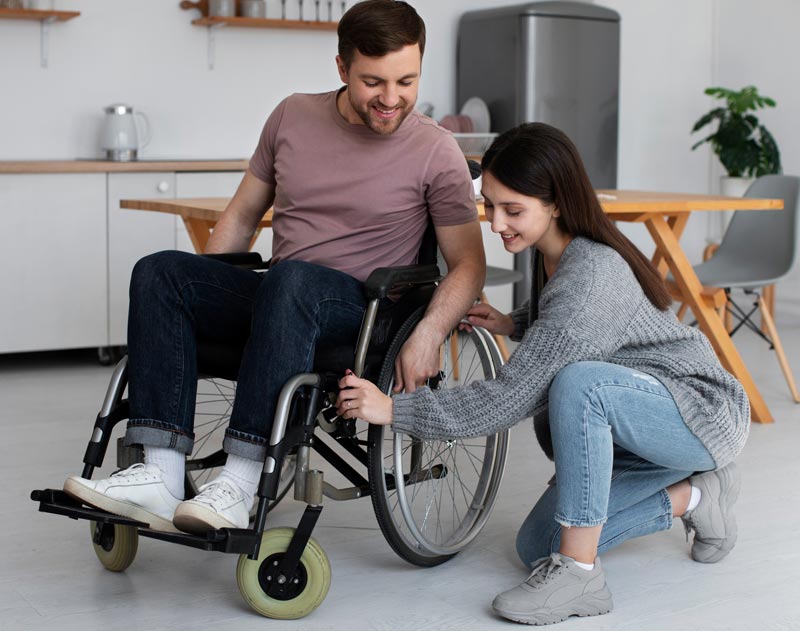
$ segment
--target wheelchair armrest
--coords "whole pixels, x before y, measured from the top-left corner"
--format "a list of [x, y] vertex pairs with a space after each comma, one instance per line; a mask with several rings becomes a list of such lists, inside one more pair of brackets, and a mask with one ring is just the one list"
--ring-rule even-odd
[[365, 282], [365, 294], [368, 300], [385, 298], [390, 290], [398, 286], [426, 284], [438, 282], [442, 279], [438, 266], [434, 264], [427, 265], [415, 265], [380, 268], [374, 270]]
[[209, 254], [202, 254], [203, 257], [221, 261], [235, 266], [253, 270], [264, 269], [268, 269], [270, 261], [263, 261], [259, 252], [231, 252], [233, 253]]

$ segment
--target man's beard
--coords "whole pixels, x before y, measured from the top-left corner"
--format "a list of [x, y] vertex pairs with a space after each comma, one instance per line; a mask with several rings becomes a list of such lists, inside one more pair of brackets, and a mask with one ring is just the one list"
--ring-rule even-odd
[[[364, 124], [373, 132], [380, 135], [392, 135], [400, 126], [413, 109], [413, 104], [409, 107], [404, 100], [399, 107], [400, 112], [395, 118], [388, 121], [384, 121], [374, 116], [373, 109], [373, 105], [378, 102], [374, 100], [367, 105], [365, 110], [360, 109], [352, 100], [349, 100], [353, 109], [361, 119]], [[348, 100], [350, 96], [348, 92]]]

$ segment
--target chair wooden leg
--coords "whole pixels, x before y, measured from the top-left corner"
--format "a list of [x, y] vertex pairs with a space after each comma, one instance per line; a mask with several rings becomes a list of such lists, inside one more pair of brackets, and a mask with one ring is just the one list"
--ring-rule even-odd
[[458, 350], [458, 330], [454, 330], [450, 337], [450, 350], [452, 366], [452, 375], [454, 380], [458, 381], [460, 377], [458, 358], [459, 351]]
[[724, 324], [725, 328], [728, 333], [732, 332], [734, 328], [733, 315], [730, 309], [727, 308], [727, 302], [721, 307], [720, 312], [722, 318], [723, 316]]
[[509, 356], [510, 355], [508, 349], [504, 336], [497, 334], [494, 337], [499, 349], [504, 362], [504, 363], [508, 362]]
[[686, 303], [681, 303], [681, 305], [678, 310], [677, 313], [677, 319], [682, 322], [688, 309], [688, 304]]
[[771, 339], [781, 368], [790, 390], [795, 403], [800, 403], [800, 397], [789, 365], [786, 357], [775, 326], [774, 321], [763, 297], [759, 296], [758, 301], [762, 316], [762, 320], [767, 328], [767, 332]]
[[[762, 296], [771, 316], [774, 321], [775, 309], [775, 284], [765, 286], [762, 291]], [[764, 333], [768, 333], [767, 325], [762, 314], [761, 329]]]

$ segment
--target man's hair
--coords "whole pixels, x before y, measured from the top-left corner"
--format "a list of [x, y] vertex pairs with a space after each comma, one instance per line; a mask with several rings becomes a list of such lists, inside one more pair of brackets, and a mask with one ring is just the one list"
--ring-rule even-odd
[[338, 52], [344, 63], [346, 68], [350, 67], [356, 51], [368, 57], [381, 57], [410, 45], [419, 44], [421, 56], [424, 52], [426, 32], [424, 22], [413, 7], [401, 0], [365, 0], [352, 6], [341, 18], [338, 27]]

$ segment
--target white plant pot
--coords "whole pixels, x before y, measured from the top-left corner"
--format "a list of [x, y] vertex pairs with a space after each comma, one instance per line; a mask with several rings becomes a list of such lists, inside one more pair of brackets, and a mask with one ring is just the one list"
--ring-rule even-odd
[[725, 196], [742, 197], [755, 178], [734, 177], [726, 176], [722, 176], [720, 179], [720, 194]]

